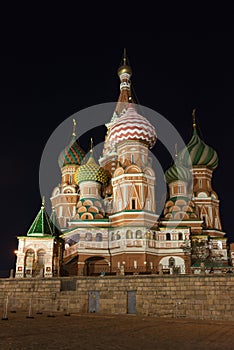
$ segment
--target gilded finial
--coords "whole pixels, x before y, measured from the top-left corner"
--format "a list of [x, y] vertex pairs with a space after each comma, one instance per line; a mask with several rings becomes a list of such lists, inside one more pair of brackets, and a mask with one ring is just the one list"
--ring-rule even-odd
[[73, 131], [72, 136], [76, 136], [76, 121], [77, 120], [73, 119]]
[[178, 154], [177, 143], [175, 143], [175, 157], [177, 160]]
[[90, 141], [90, 151], [92, 154], [93, 150], [93, 139], [91, 136]]
[[196, 110], [195, 107], [192, 111], [193, 123], [193, 128], [196, 129], [196, 118], [195, 114]]
[[42, 207], [46, 206], [45, 205], [45, 196], [43, 196], [42, 199]]
[[123, 63], [120, 68], [119, 66], [118, 73], [118, 75], [121, 76], [121, 74], [127, 73], [128, 74], [131, 76], [132, 74], [132, 70], [128, 63], [127, 64], [127, 59], [126, 48], [124, 48], [123, 59]]
[[126, 59], [127, 61], [126, 54], [126, 48], [124, 48], [123, 62], [123, 65], [126, 65]]

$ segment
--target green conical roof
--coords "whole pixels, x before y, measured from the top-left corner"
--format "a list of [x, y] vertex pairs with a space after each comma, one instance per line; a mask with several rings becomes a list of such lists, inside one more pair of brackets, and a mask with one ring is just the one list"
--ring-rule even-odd
[[41, 237], [46, 236], [54, 236], [53, 231], [53, 224], [48, 215], [45, 209], [44, 204], [43, 202], [41, 208], [31, 226], [27, 233], [27, 236]]

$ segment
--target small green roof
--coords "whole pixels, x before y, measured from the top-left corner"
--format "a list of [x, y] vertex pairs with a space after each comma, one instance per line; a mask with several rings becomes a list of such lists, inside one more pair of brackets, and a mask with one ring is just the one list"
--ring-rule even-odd
[[44, 204], [44, 199], [43, 199], [41, 208], [33, 222], [27, 233], [27, 236], [41, 237], [46, 236], [54, 236], [54, 227], [53, 223], [49, 217], [45, 209]]

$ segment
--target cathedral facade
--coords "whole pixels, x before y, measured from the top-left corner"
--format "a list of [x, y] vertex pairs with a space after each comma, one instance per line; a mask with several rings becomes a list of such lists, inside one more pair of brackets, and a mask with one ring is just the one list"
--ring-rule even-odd
[[110, 122], [106, 124], [107, 130], [102, 154], [99, 160], [95, 159], [92, 141], [90, 151], [86, 155], [76, 137], [75, 120], [70, 144], [61, 153], [58, 160], [61, 171], [61, 182], [53, 191], [51, 196], [52, 210], [51, 218], [46, 212], [43, 205], [27, 234], [19, 237], [16, 268], [16, 277], [33, 277], [38, 275], [47, 277], [63, 275], [82, 275], [151, 274], [164, 273], [175, 274], [198, 273], [202, 270], [207, 271], [222, 271], [228, 267], [227, 239], [221, 225], [218, 194], [212, 189], [212, 174], [218, 165], [218, 156], [215, 150], [204, 142], [198, 134], [194, 113], [192, 137], [187, 146], [176, 154], [175, 161], [165, 172], [165, 177], [168, 187], [167, 199], [162, 213], [157, 212], [156, 198], [157, 190], [157, 175], [153, 166], [149, 151], [155, 146], [157, 138], [155, 127], [143, 116], [139, 114], [131, 92], [131, 79], [132, 71], [124, 54], [123, 65], [117, 70], [120, 81], [120, 95]]

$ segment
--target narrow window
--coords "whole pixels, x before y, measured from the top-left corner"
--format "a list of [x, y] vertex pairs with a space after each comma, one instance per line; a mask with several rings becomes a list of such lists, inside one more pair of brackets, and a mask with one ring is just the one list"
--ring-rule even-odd
[[166, 240], [171, 240], [171, 236], [170, 233], [167, 233], [166, 236]]
[[132, 199], [132, 209], [135, 210], [136, 208], [136, 203], [135, 199]]
[[134, 163], [134, 154], [131, 154], [131, 162]]

